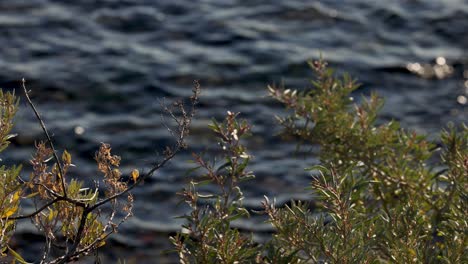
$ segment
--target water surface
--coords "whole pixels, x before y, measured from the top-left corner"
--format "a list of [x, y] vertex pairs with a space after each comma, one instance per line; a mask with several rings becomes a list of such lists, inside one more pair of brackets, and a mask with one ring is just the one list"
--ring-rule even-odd
[[[294, 198], [309, 199], [310, 195], [304, 190], [310, 180], [303, 168], [318, 162], [313, 155], [294, 156], [295, 144], [280, 141], [273, 115], [283, 113], [282, 107], [266, 97], [266, 85], [270, 83], [284, 84], [288, 87], [306, 89], [311, 73], [305, 62], [322, 54], [333, 66], [358, 78], [362, 84], [357, 94], [376, 90], [387, 99], [381, 121], [395, 119], [402, 122], [404, 126], [436, 137], [440, 128], [450, 121], [460, 123], [467, 118], [466, 102], [468, 87], [467, 49], [468, 45], [468, 3], [462, 0], [442, 1], [320, 1], [231, 1], [217, 0], [191, 1], [187, 0], [81, 1], [29, 0], [27, 1], [0, 1], [0, 86], [4, 89], [18, 89], [20, 80], [24, 77], [58, 147], [70, 150], [79, 169], [73, 170], [73, 175], [84, 178], [96, 176], [96, 168], [93, 158], [100, 142], [111, 143], [114, 151], [123, 157], [123, 169], [128, 171], [132, 168], [148, 169], [156, 154], [171, 139], [161, 121], [160, 99], [172, 100], [190, 95], [194, 79], [200, 81], [203, 93], [190, 140], [190, 148], [134, 192], [136, 198], [135, 215], [109, 243], [120, 250], [103, 249], [101, 255], [110, 261], [119, 257], [147, 259], [149, 263], [172, 262], [171, 258], [159, 256], [161, 250], [168, 248], [167, 233], [179, 231], [181, 222], [173, 218], [187, 210], [184, 206], [175, 207], [179, 200], [176, 194], [187, 180], [184, 172], [193, 165], [187, 163], [191, 152], [210, 151], [215, 147], [206, 128], [211, 118], [221, 119], [228, 110], [240, 113], [253, 124], [253, 135], [248, 144], [254, 159], [251, 167], [258, 177], [243, 188], [248, 208], [258, 208], [263, 195], [274, 196], [282, 203]], [[0, 156], [6, 163], [26, 163], [33, 151], [33, 142], [44, 138], [31, 112], [24, 104], [16, 120], [16, 130], [19, 134], [12, 147]], [[269, 230], [269, 226], [255, 219], [236, 223], [245, 230], [263, 232]], [[20, 228], [26, 237], [35, 238], [25, 222]], [[40, 243], [34, 248], [40, 251]]]

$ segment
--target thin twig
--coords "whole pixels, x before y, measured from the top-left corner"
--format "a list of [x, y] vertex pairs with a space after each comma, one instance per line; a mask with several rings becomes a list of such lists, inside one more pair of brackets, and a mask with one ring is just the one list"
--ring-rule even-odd
[[40, 115], [35, 106], [30, 98], [27, 90], [25, 84], [25, 80], [23, 77], [22, 82], [22, 87], [26, 98], [30, 106], [35, 114], [46, 137], [49, 145], [53, 152], [53, 156], [57, 164], [59, 171], [59, 178], [60, 178], [63, 191], [63, 196], [67, 198], [67, 195], [65, 187], [65, 182], [63, 168], [61, 163], [58, 157], [56, 152], [57, 152], [50, 137], [47, 129]]
[[65, 263], [73, 257], [76, 252], [83, 236], [83, 234], [87, 220], [87, 216], [89, 215], [90, 211], [86, 210], [90, 208], [86, 208], [82, 213], [81, 218], [80, 216], [80, 221], [77, 233], [75, 237], [75, 240], [73, 244], [67, 254], [61, 257], [59, 257], [57, 263]]
[[60, 200], [66, 201], [79, 207], [83, 207], [83, 209], [86, 205], [87, 204], [80, 199], [75, 199], [60, 195], [61, 194], [58, 194], [43, 184], [41, 183], [34, 183], [34, 185], [36, 185], [40, 186], [45, 189], [48, 193], [57, 198]]
[[16, 220], [30, 218], [38, 214], [51, 205], [61, 200], [60, 198], [56, 198], [56, 199], [50, 201], [42, 206], [38, 209], [32, 213], [24, 215], [14, 216], [16, 217], [1, 218], [1, 220]]
[[[179, 132], [176, 145], [172, 148], [170, 154], [165, 157], [162, 161], [156, 164], [146, 173], [142, 176], [132, 185], [123, 191], [116, 194], [98, 202], [88, 208], [91, 211], [102, 205], [111, 201], [129, 192], [143, 181], [153, 175], [153, 173], [162, 167], [168, 162], [181, 150], [185, 148], [185, 144], [184, 140], [188, 133], [188, 130], [192, 119], [195, 113], [195, 106], [197, 106], [200, 87], [196, 80], [195, 85], [193, 91], [193, 95], [191, 98], [191, 108], [189, 113], [183, 112], [183, 116], [180, 118], [184, 121], [181, 122], [177, 120]], [[164, 110], [169, 111], [168, 113], [172, 118], [176, 118], [175, 117], [172, 111], [166, 107]]]
[[42, 259], [40, 263], [43, 264], [41, 263], [46, 263], [47, 256], [49, 255], [51, 247], [52, 242], [50, 238], [47, 235], [46, 238], [46, 245], [44, 251], [44, 253]]

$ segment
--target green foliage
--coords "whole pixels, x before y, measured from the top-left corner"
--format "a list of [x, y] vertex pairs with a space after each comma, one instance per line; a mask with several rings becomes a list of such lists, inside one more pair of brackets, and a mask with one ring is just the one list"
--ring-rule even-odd
[[316, 243], [317, 239], [307, 239], [301, 243], [303, 252], [315, 262], [321, 259], [335, 263], [389, 262], [404, 263], [420, 262], [429, 263], [460, 263], [467, 260], [464, 251], [467, 247], [466, 199], [468, 162], [467, 143], [467, 128], [463, 127], [459, 134], [452, 127], [441, 136], [446, 149], [442, 155], [442, 166], [448, 167], [446, 172], [436, 172], [427, 165], [428, 159], [434, 155], [436, 148], [423, 136], [401, 129], [395, 121], [376, 126], [375, 119], [383, 101], [374, 94], [360, 104], [352, 105], [349, 94], [358, 87], [349, 77], [337, 78], [322, 60], [310, 64], [319, 77], [313, 83], [314, 89], [303, 93], [289, 92], [283, 89], [270, 89], [271, 95], [294, 111], [289, 118], [279, 119], [288, 132], [304, 140], [317, 144], [321, 147], [321, 163], [330, 170], [321, 169], [318, 174], [313, 172], [315, 179], [311, 184], [321, 204], [320, 212], [331, 218], [330, 224], [325, 225], [319, 221], [308, 223], [301, 221], [293, 214], [295, 207], [269, 213], [275, 227], [281, 224], [274, 219], [279, 215], [298, 225], [297, 229], [321, 227], [320, 236], [328, 238], [314, 247], [307, 243]]
[[[196, 156], [195, 161], [208, 172], [202, 176], [202, 182], [213, 183], [220, 191], [207, 194], [198, 192], [199, 181], [192, 181], [189, 187], [181, 194], [192, 209], [185, 231], [172, 239], [183, 263], [467, 263], [467, 222], [468, 130], [465, 125], [459, 131], [452, 127], [442, 133], [443, 150], [439, 165], [429, 161], [439, 149], [424, 136], [401, 129], [397, 121], [376, 125], [377, 115], [384, 102], [375, 93], [356, 104], [350, 94], [359, 87], [349, 76], [337, 77], [323, 60], [309, 63], [317, 77], [311, 82], [312, 88], [302, 92], [289, 89], [269, 87], [270, 95], [288, 108], [292, 114], [284, 118], [278, 118], [286, 136], [297, 138], [299, 145], [308, 143], [320, 146], [320, 163], [306, 169], [313, 177], [310, 188], [317, 203], [316, 210], [310, 211], [308, 203], [293, 200], [291, 204], [279, 209], [266, 196], [263, 206], [271, 224], [277, 230], [269, 242], [257, 246], [248, 236], [229, 251], [232, 258], [225, 258], [226, 243], [239, 240], [239, 233], [231, 224], [232, 219], [246, 216], [238, 208], [240, 198], [228, 199], [226, 193], [242, 193], [236, 184], [241, 177], [248, 161], [240, 158], [240, 153], [245, 153], [245, 147], [232, 147], [233, 137], [236, 133], [232, 120], [236, 115], [229, 113], [225, 122], [221, 124], [215, 122], [210, 126], [221, 142], [226, 163], [216, 167]], [[232, 164], [240, 160], [240, 171]], [[444, 167], [443, 171], [434, 171], [436, 167]]]
[[9, 144], [9, 140], [16, 135], [10, 134], [10, 132], [13, 126], [13, 119], [18, 109], [19, 100], [14, 93], [9, 92], [5, 93], [0, 89], [0, 153], [7, 148]]
[[[180, 194], [191, 209], [191, 213], [182, 217], [188, 220], [184, 227], [186, 232], [181, 233], [171, 239], [179, 255], [181, 263], [251, 263], [257, 258], [258, 247], [253, 243], [252, 238], [241, 233], [230, 225], [233, 220], [250, 215], [242, 204], [243, 194], [238, 185], [240, 181], [252, 179], [253, 173], [245, 170], [250, 158], [240, 140], [249, 133], [250, 128], [245, 121], [237, 122], [236, 114], [229, 112], [223, 123], [214, 122], [210, 127], [217, 137], [223, 155], [220, 164], [206, 161], [202, 156], [193, 155], [199, 169], [203, 170], [202, 175], [192, 180], [187, 188], [183, 190]], [[203, 193], [198, 190], [205, 185], [211, 185], [211, 190], [215, 189], [216, 193]]]
[[[21, 170], [21, 166], [15, 166], [8, 168], [5, 166], [0, 166], [0, 235], [0, 254], [5, 254], [8, 248], [8, 244], [10, 239], [13, 234], [16, 222], [8, 219], [18, 211], [20, 200], [22, 193], [22, 188], [20, 183], [18, 183], [18, 178]], [[0, 89], [0, 152], [6, 149], [10, 143], [9, 140], [15, 135], [9, 134], [13, 126], [13, 118], [18, 108], [18, 100], [13, 93], [4, 93]]]

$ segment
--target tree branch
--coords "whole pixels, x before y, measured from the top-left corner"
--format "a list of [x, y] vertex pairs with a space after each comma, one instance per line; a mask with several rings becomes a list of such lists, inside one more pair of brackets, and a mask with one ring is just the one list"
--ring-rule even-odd
[[42, 206], [38, 209], [32, 213], [26, 215], [22, 215], [13, 217], [9, 217], [1, 218], [3, 220], [17, 220], [29, 218], [33, 217], [38, 214], [51, 205], [61, 200], [60, 198], [56, 198], [56, 199], [50, 201]]
[[191, 108], [188, 114], [180, 103], [182, 115], [183, 116], [179, 119], [174, 115], [173, 111], [166, 106], [163, 106], [164, 110], [174, 119], [178, 125], [178, 132], [177, 142], [175, 145], [162, 161], [156, 164], [146, 173], [142, 176], [132, 185], [123, 191], [98, 202], [92, 206], [88, 207], [91, 211], [119, 197], [124, 195], [130, 191], [138, 185], [143, 181], [153, 175], [153, 173], [162, 167], [168, 162], [181, 150], [186, 146], [185, 142], [185, 138], [188, 134], [191, 121], [195, 113], [195, 107], [198, 103], [200, 92], [200, 86], [197, 80], [194, 83], [193, 94], [190, 99], [191, 103]]
[[53, 152], [53, 156], [57, 164], [59, 171], [59, 178], [60, 178], [63, 191], [63, 196], [66, 197], [67, 195], [65, 187], [65, 181], [64, 176], [63, 167], [58, 157], [56, 152], [57, 152], [52, 141], [47, 129], [40, 115], [35, 106], [31, 100], [28, 92], [25, 85], [25, 80], [23, 77], [22, 82], [22, 86], [24, 93], [25, 96], [36, 117], [39, 122], [42, 129], [47, 139], [47, 141], [49, 145]]

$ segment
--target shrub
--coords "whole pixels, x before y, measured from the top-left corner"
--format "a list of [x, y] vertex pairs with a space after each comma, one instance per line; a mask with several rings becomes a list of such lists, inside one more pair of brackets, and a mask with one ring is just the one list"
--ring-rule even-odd
[[[186, 233], [181, 233], [171, 239], [178, 251], [181, 263], [252, 263], [257, 257], [259, 247], [254, 244], [251, 238], [243, 235], [237, 230], [231, 227], [231, 222], [238, 218], [248, 216], [248, 212], [242, 205], [243, 194], [238, 185], [242, 181], [250, 179], [255, 176], [251, 172], [246, 170], [250, 157], [246, 152], [245, 147], [240, 143], [240, 139], [249, 133], [250, 128], [246, 121], [237, 121], [235, 113], [229, 112], [223, 123], [212, 122], [211, 128], [219, 140], [218, 145], [224, 153], [220, 164], [210, 162], [198, 155], [194, 155], [195, 162], [199, 166], [195, 169], [201, 169], [205, 172], [196, 180], [192, 180], [187, 188], [183, 190], [180, 194], [192, 210], [189, 215], [182, 217], [187, 219], [187, 223], [184, 227]], [[210, 183], [215, 192], [206, 194], [200, 193], [198, 189]]]
[[[132, 215], [133, 197], [130, 192], [135, 187], [162, 167], [182, 149], [186, 147], [185, 141], [200, 91], [196, 83], [188, 110], [181, 101], [169, 106], [162, 104], [165, 111], [175, 123], [174, 127], [166, 126], [175, 139], [175, 143], [166, 147], [163, 157], [156, 157], [152, 168], [141, 175], [137, 169], [133, 170], [128, 177], [122, 177], [122, 173], [119, 169], [121, 158], [112, 154], [110, 145], [102, 143], [95, 156], [98, 170], [103, 177], [93, 176], [94, 186], [85, 186], [83, 181], [71, 177], [68, 172], [73, 165], [71, 156], [66, 150], [59, 156], [40, 115], [30, 98], [23, 79], [23, 88], [26, 99], [34, 112], [47, 140], [36, 144], [36, 152], [31, 158], [32, 172], [29, 178], [22, 178], [20, 174], [21, 166], [14, 166], [10, 168], [0, 167], [0, 197], [1, 201], [0, 206], [0, 252], [3, 262], [9, 260], [27, 263], [20, 255], [9, 246], [9, 241], [14, 233], [17, 221], [29, 218], [45, 238], [44, 254], [35, 261], [42, 263], [64, 263], [72, 261], [89, 254], [105, 244], [107, 237], [116, 231], [121, 223]], [[0, 93], [0, 152], [9, 145], [9, 139], [14, 136], [10, 134], [14, 116], [18, 108], [18, 100], [14, 93]], [[33, 212], [27, 213], [20, 212], [20, 203], [22, 199], [31, 199], [36, 207]], [[100, 184], [104, 185], [104, 192], [100, 193], [98, 188]], [[53, 249], [59, 253], [52, 253]]]
[[[223, 164], [210, 163], [196, 155], [195, 160], [205, 173], [193, 179], [190, 184], [181, 194], [193, 210], [187, 216], [185, 230], [172, 239], [182, 263], [467, 263], [467, 223], [468, 129], [464, 125], [458, 133], [452, 125], [442, 133], [442, 153], [439, 165], [428, 160], [441, 149], [421, 135], [402, 129], [396, 121], [376, 126], [377, 115], [384, 102], [375, 94], [355, 105], [350, 95], [359, 86], [349, 76], [337, 77], [322, 59], [309, 64], [317, 76], [312, 82], [312, 88], [301, 92], [289, 89], [269, 87], [269, 92], [272, 97], [285, 105], [292, 113], [286, 118], [278, 118], [285, 134], [297, 138], [300, 144], [308, 143], [320, 145], [320, 162], [306, 169], [313, 177], [310, 189], [314, 191], [314, 198], [317, 202], [317, 209], [311, 212], [307, 203], [293, 200], [290, 205], [278, 209], [266, 196], [263, 203], [264, 211], [276, 231], [269, 242], [260, 245], [231, 226], [233, 219], [249, 216], [241, 202], [243, 197], [237, 183], [242, 179], [248, 179], [254, 174], [245, 172], [249, 157], [240, 140], [247, 130], [248, 124], [234, 120], [237, 115], [229, 112], [224, 122], [220, 124], [214, 122], [211, 127], [218, 139], [223, 152]], [[199, 192], [200, 187], [204, 184], [214, 185], [210, 192]], [[437, 166], [445, 169], [436, 171]]]
[[[355, 104], [350, 96], [359, 86], [348, 76], [337, 77], [323, 60], [309, 63], [316, 75], [311, 89], [304, 91], [269, 87], [270, 96], [284, 104], [290, 114], [277, 120], [284, 128], [284, 135], [298, 139], [298, 146], [308, 143], [320, 146], [320, 163], [305, 169], [313, 178], [309, 188], [313, 191], [313, 199], [317, 204], [312, 212], [307, 202], [295, 201], [281, 208], [276, 207], [274, 199], [264, 198], [262, 211], [276, 231], [268, 242], [262, 243], [254, 240], [252, 235], [241, 232], [231, 225], [235, 220], [248, 217], [250, 213], [242, 204], [244, 196], [238, 184], [255, 176], [247, 167], [251, 158], [242, 140], [250, 134], [250, 125], [244, 120], [238, 120], [239, 113], [228, 112], [222, 123], [214, 121], [210, 127], [217, 139], [221, 157], [217, 159], [194, 154], [195, 170], [199, 172], [179, 194], [191, 209], [183, 218], [187, 220], [181, 232], [170, 238], [182, 263], [467, 263], [467, 225], [468, 128], [463, 124], [459, 130], [453, 126], [442, 132], [440, 145], [434, 144], [421, 135], [402, 129], [396, 121], [376, 125], [377, 115], [384, 101], [374, 94]], [[36, 151], [31, 160], [32, 174], [26, 178], [21, 177], [21, 166], [0, 166], [0, 253], [8, 260], [27, 262], [8, 245], [18, 221], [29, 218], [45, 238], [44, 254], [36, 261], [42, 263], [66, 263], [89, 254], [105, 244], [106, 239], [132, 214], [133, 197], [129, 192], [163, 166], [186, 146], [185, 141], [200, 91], [196, 83], [188, 111], [182, 102], [162, 106], [176, 126], [168, 129], [175, 139], [174, 145], [168, 147], [150, 170], [141, 174], [135, 169], [125, 178], [119, 169], [120, 157], [113, 155], [109, 144], [102, 144], [94, 157], [102, 178], [95, 177], [95, 186], [86, 187], [83, 182], [70, 176], [68, 172], [73, 165], [71, 155], [66, 151], [58, 154], [41, 117], [30, 98], [23, 81], [25, 97], [37, 117], [46, 139], [36, 144]], [[14, 116], [18, 108], [18, 100], [14, 93], [0, 92], [0, 151], [5, 150], [9, 144]], [[36, 207], [33, 212], [25, 213], [20, 209], [22, 199], [32, 199]], [[440, 150], [441, 154], [438, 163], [432, 159]], [[98, 184], [104, 185], [105, 192], [99, 193]], [[101, 210], [105, 205], [111, 210]]]

